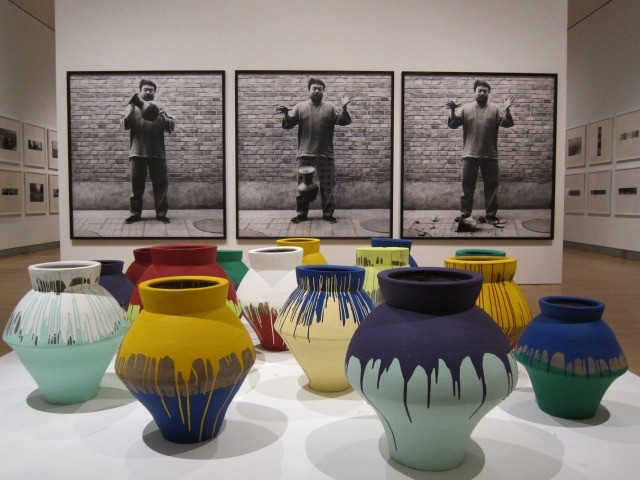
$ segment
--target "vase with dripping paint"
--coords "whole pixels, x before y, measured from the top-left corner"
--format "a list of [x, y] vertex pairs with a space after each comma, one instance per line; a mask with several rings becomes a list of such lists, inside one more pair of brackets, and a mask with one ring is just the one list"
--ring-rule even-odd
[[290, 238], [276, 239], [276, 246], [290, 247], [293, 246], [303, 248], [303, 256], [302, 265], [311, 265], [328, 264], [327, 260], [320, 251], [321, 243], [320, 239], [316, 238], [302, 237], [294, 237]]
[[[214, 276], [229, 279], [228, 275], [216, 261], [217, 247], [213, 245], [203, 244], [168, 244], [170, 245], [154, 246], [150, 248], [152, 262], [139, 279], [139, 283], [156, 278], [175, 276]], [[129, 320], [134, 321], [144, 306], [137, 284], [131, 296], [127, 313]], [[237, 316], [241, 316], [241, 309], [233, 285], [229, 284], [227, 291], [227, 303]]]
[[150, 247], [145, 247], [141, 248], [133, 249], [134, 260], [128, 267], [125, 272], [125, 276], [130, 280], [133, 285], [136, 285], [144, 272], [151, 264], [151, 251]]
[[38, 385], [45, 400], [53, 404], [73, 404], [89, 400], [97, 394], [103, 376], [129, 326], [125, 313], [114, 297], [99, 283], [100, 263], [91, 261], [59, 261], [28, 266], [32, 288], [18, 303], [10, 317], [3, 334], [3, 340], [12, 347]]
[[594, 416], [606, 391], [614, 381], [628, 370], [627, 360], [612, 330], [602, 319], [605, 305], [598, 300], [567, 296], [549, 296], [539, 299], [540, 312], [526, 328], [515, 349], [516, 359], [525, 366], [531, 380], [538, 405], [545, 413], [567, 419], [586, 419]]
[[372, 299], [375, 307], [384, 301], [381, 291], [379, 290], [378, 273], [386, 269], [395, 268], [409, 267], [409, 252], [408, 248], [398, 247], [358, 247], [356, 250], [356, 265], [365, 269], [365, 274], [364, 289]]
[[217, 249], [216, 259], [217, 263], [221, 266], [226, 273], [235, 289], [237, 289], [248, 270], [247, 266], [243, 261], [243, 250], [221, 249]]
[[482, 289], [476, 303], [493, 318], [508, 338], [513, 349], [523, 332], [532, 319], [531, 311], [527, 300], [522, 291], [514, 279], [517, 267], [517, 262], [515, 258], [495, 256], [462, 256], [445, 259], [445, 267], [466, 270], [481, 273], [484, 277]]
[[347, 347], [352, 336], [366, 316], [373, 309], [373, 301], [363, 289], [365, 273], [364, 269], [359, 267], [332, 265], [303, 265], [296, 267], [297, 287], [289, 297], [280, 311], [276, 324], [276, 329], [280, 334], [291, 352], [303, 369], [309, 379], [309, 388], [323, 392], [336, 392], [345, 390], [350, 387], [345, 374], [344, 361]]
[[301, 265], [303, 252], [301, 247], [266, 247], [250, 250], [248, 254], [250, 268], [239, 287], [237, 293], [244, 317], [256, 333], [264, 350], [281, 351], [288, 349], [283, 339], [275, 329], [275, 323], [279, 313], [285, 302], [297, 286], [295, 267]]
[[115, 372], [130, 391], [150, 412], [164, 438], [175, 443], [195, 443], [209, 440], [218, 434], [228, 407], [255, 361], [255, 353], [251, 339], [245, 327], [227, 304], [228, 279], [219, 277], [195, 276], [153, 278], [140, 284], [139, 289], [145, 306], [124, 339], [116, 357]]
[[[397, 247], [406, 248], [410, 250], [412, 245], [412, 241], [408, 239], [404, 239], [383, 237], [371, 237], [370, 243], [372, 247]], [[413, 267], [417, 267], [418, 265], [412, 255], [409, 252], [409, 266]]]
[[385, 270], [378, 275], [385, 302], [374, 309], [354, 334], [346, 355], [347, 376], [351, 385], [375, 410], [384, 427], [390, 454], [394, 460], [411, 468], [423, 470], [447, 470], [455, 467], [463, 461], [470, 436], [474, 428], [485, 415], [511, 393], [517, 381], [517, 365], [507, 339], [487, 313], [474, 304], [482, 286], [482, 277], [479, 273], [441, 268], [418, 267]]
[[99, 283], [103, 287], [114, 296], [122, 308], [126, 311], [128, 307], [130, 298], [134, 287], [123, 271], [124, 267], [124, 262], [120, 260], [95, 260], [101, 264]]

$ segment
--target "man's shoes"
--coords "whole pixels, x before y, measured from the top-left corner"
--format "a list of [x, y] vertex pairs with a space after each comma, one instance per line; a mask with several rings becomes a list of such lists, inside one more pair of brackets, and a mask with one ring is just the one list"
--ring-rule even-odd
[[132, 224], [137, 222], [141, 220], [141, 216], [136, 214], [134, 214], [125, 219], [125, 223], [128, 224]]
[[156, 220], [165, 224], [167, 224], [171, 223], [170, 219], [165, 216], [158, 216], [157, 215]]
[[307, 215], [302, 213], [299, 213], [299, 214], [292, 218], [291, 219], [291, 223], [296, 224], [298, 224], [302, 222], [307, 220]]
[[337, 223], [337, 219], [331, 215], [323, 215], [323, 220], [327, 221], [328, 222], [333, 224]]
[[499, 223], [500, 223], [500, 219], [498, 217], [494, 216], [486, 216], [486, 221], [488, 224], [495, 225]]

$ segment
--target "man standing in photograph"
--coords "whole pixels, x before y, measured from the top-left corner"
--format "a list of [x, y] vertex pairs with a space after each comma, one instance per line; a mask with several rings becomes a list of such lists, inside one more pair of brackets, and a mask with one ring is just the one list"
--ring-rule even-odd
[[124, 222], [130, 224], [140, 221], [142, 217], [144, 191], [148, 171], [151, 178], [155, 207], [156, 220], [166, 224], [171, 223], [167, 216], [168, 208], [167, 194], [168, 188], [168, 181], [167, 158], [164, 138], [166, 133], [173, 133], [175, 126], [175, 122], [162, 106], [153, 102], [157, 89], [156, 85], [152, 80], [142, 79], [139, 84], [139, 92], [132, 97], [120, 120], [120, 124], [123, 129], [130, 131], [130, 152], [129, 157], [131, 169], [132, 195], [130, 199], [130, 215]]
[[[444, 105], [451, 110], [447, 123], [449, 128], [456, 129], [462, 125], [463, 129], [462, 173], [461, 177], [462, 191], [460, 206], [460, 221], [461, 226], [472, 214], [475, 189], [479, 170], [482, 175], [484, 185], [486, 220], [488, 224], [496, 225], [500, 222], [497, 216], [498, 204], [497, 192], [499, 183], [498, 148], [498, 137], [499, 127], [509, 128], [515, 125], [510, 110], [515, 102], [515, 96], [509, 96], [503, 109], [488, 100], [492, 88], [485, 80], [476, 80], [474, 84], [475, 101], [467, 104], [461, 105], [452, 100], [448, 100]], [[460, 107], [459, 114], [455, 112]]]
[[[333, 141], [335, 125], [347, 126], [352, 122], [347, 107], [355, 96], [354, 92], [343, 95], [340, 108], [322, 100], [325, 90], [325, 84], [320, 78], [311, 77], [307, 83], [310, 96], [309, 100], [296, 104], [292, 109], [280, 105], [276, 106], [276, 111], [283, 114], [282, 128], [291, 129], [298, 125], [297, 169], [307, 166], [314, 167], [318, 177], [322, 205], [323, 219], [330, 223], [336, 223], [337, 219], [333, 216], [335, 209], [335, 186], [336, 182], [335, 161]], [[291, 219], [292, 223], [297, 224], [308, 219], [309, 201], [298, 193], [296, 197], [296, 207], [297, 215]], [[302, 180], [302, 176], [298, 173], [298, 185]]]

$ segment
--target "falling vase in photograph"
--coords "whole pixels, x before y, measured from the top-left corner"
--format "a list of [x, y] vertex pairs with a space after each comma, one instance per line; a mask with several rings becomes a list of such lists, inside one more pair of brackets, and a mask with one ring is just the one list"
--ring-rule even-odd
[[363, 289], [365, 272], [363, 268], [357, 267], [333, 265], [304, 265], [296, 267], [297, 287], [286, 301], [277, 318], [276, 327], [291, 352], [303, 369], [309, 379], [309, 388], [323, 392], [336, 392], [345, 390], [350, 387], [345, 375], [344, 360], [348, 344], [353, 334], [373, 307], [373, 301]]
[[216, 259], [217, 263], [221, 266], [226, 273], [235, 289], [237, 289], [243, 278], [248, 271], [248, 267], [243, 261], [243, 251], [241, 250], [217, 249]]
[[356, 250], [356, 265], [365, 269], [365, 274], [364, 289], [370, 296], [375, 306], [379, 305], [384, 300], [379, 288], [378, 277], [378, 273], [386, 269], [395, 268], [409, 267], [409, 252], [408, 248], [398, 247], [358, 247]]
[[150, 247], [145, 247], [141, 248], [133, 249], [134, 260], [128, 267], [124, 275], [130, 280], [133, 285], [136, 285], [144, 272], [151, 264], [151, 251]]
[[130, 391], [150, 412], [164, 438], [174, 443], [193, 443], [206, 441], [218, 435], [229, 405], [241, 386], [255, 360], [255, 353], [249, 333], [227, 303], [228, 280], [220, 277], [185, 276], [160, 278], [142, 282], [139, 288], [145, 306], [124, 339], [116, 357], [115, 372]]
[[390, 454], [393, 460], [414, 469], [427, 470], [445, 470], [453, 468], [463, 462], [471, 433], [482, 418], [512, 392], [517, 382], [517, 365], [507, 339], [487, 313], [474, 304], [482, 286], [482, 277], [479, 273], [451, 269], [419, 267], [384, 270], [378, 276], [385, 301], [370, 313], [353, 335], [346, 356], [346, 366], [349, 383], [374, 409], [383, 425]]
[[54, 404], [73, 404], [89, 400], [97, 394], [103, 376], [129, 326], [124, 311], [113, 296], [99, 284], [100, 263], [91, 261], [59, 261], [28, 266], [32, 288], [20, 301], [13, 311], [4, 330], [3, 339], [12, 348], [38, 385], [46, 402]]
[[[372, 237], [369, 244], [373, 247], [397, 247], [406, 248], [410, 250], [412, 245], [412, 241], [408, 239], [403, 239], [383, 237]], [[413, 257], [409, 252], [409, 266], [414, 267], [419, 266]]]
[[276, 239], [276, 246], [290, 247], [293, 246], [303, 248], [303, 256], [302, 265], [313, 265], [328, 264], [327, 260], [320, 251], [321, 246], [321, 242], [319, 238], [299, 237]]
[[274, 351], [282, 351], [287, 349], [283, 339], [275, 329], [275, 323], [279, 313], [285, 302], [297, 286], [295, 267], [301, 265], [303, 252], [301, 247], [268, 247], [250, 250], [248, 254], [250, 268], [237, 290], [237, 296], [242, 308], [243, 316], [258, 336], [261, 345], [264, 349]]
[[517, 360], [524, 365], [530, 377], [538, 405], [545, 412], [554, 416], [569, 419], [587, 419], [595, 415], [604, 395], [614, 380], [626, 372], [628, 368], [627, 360], [612, 330], [602, 319], [605, 305], [598, 300], [567, 296], [549, 296], [539, 299], [540, 312], [526, 328], [515, 350]]
[[459, 269], [481, 273], [484, 277], [482, 289], [476, 303], [493, 318], [508, 338], [513, 349], [527, 325], [531, 322], [532, 316], [528, 302], [522, 291], [514, 279], [517, 267], [517, 260], [509, 257], [493, 256], [462, 256], [445, 259], [445, 267]]
[[[139, 282], [161, 277], [194, 275], [199, 276], [217, 276], [229, 280], [227, 273], [216, 261], [217, 247], [212, 245], [204, 244], [169, 244], [171, 245], [154, 246], [150, 248], [151, 264], [140, 277]], [[134, 321], [144, 307], [137, 285], [133, 290], [130, 300], [127, 314], [130, 321]], [[237, 316], [241, 316], [241, 308], [237, 298], [235, 288], [229, 283], [227, 294], [227, 303]]]

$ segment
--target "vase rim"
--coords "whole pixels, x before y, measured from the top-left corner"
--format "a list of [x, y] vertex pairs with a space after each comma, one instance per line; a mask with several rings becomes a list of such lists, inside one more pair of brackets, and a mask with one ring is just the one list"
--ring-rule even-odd
[[[454, 269], [443, 267], [403, 267], [384, 270], [377, 275], [393, 282], [400, 282], [413, 285], [423, 285], [427, 283], [434, 286], [441, 285], [448, 285], [452, 284], [461, 285], [465, 283], [475, 283], [482, 280], [482, 274], [475, 272], [466, 270]], [[440, 281], [432, 281], [412, 280], [411, 277], [417, 278], [418, 274], [449, 278], [450, 280], [444, 279]]]
[[493, 264], [504, 264], [517, 263], [517, 259], [512, 257], [501, 256], [481, 255], [471, 255], [467, 256], [461, 256], [451, 257], [445, 260], [445, 262], [455, 263], [462, 264], [466, 263], [482, 265]]
[[363, 272], [364, 274], [364, 270], [362, 267], [343, 265], [319, 264], [313, 265], [301, 265], [296, 267], [299, 271], [307, 273], [329, 273], [327, 274], [336, 273], [354, 273]]
[[202, 250], [209, 250], [213, 249], [217, 250], [217, 247], [215, 245], [190, 243], [186, 243], [182, 244], [174, 244], [162, 245], [154, 246], [149, 249], [153, 250], [169, 251]]
[[550, 306], [557, 309], [570, 310], [597, 310], [605, 308], [605, 304], [601, 301], [589, 298], [565, 295], [555, 295], [542, 297], [539, 300], [540, 305]]
[[[140, 283], [138, 288], [145, 289], [152, 289], [172, 291], [201, 290], [210, 289], [228, 284], [228, 280], [222, 277], [206, 276], [197, 276], [189, 275], [187, 276], [174, 276], [154, 278]], [[187, 284], [190, 282], [197, 284], [193, 286], [175, 288], [159, 287], [163, 284], [167, 285], [176, 284]], [[199, 283], [202, 285], [196, 285]]]
[[299, 252], [303, 252], [303, 248], [295, 246], [276, 246], [264, 247], [253, 249], [248, 252], [251, 254], [281, 254]]
[[69, 260], [67, 261], [61, 261], [47, 262], [31, 265], [27, 269], [34, 271], [54, 271], [64, 269], [85, 269], [99, 267], [102, 265], [97, 261], [83, 260]]
[[320, 242], [320, 238], [306, 237], [290, 237], [286, 238], [283, 238], [278, 240], [279, 242], [286, 243], [296, 242], [301, 243], [309, 242], [310, 243]]

